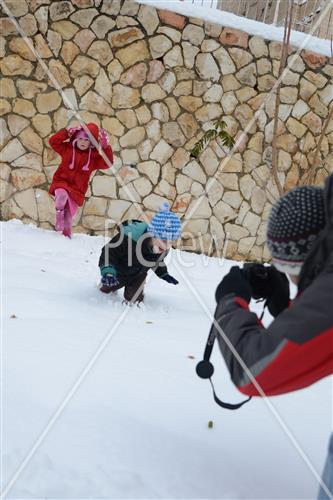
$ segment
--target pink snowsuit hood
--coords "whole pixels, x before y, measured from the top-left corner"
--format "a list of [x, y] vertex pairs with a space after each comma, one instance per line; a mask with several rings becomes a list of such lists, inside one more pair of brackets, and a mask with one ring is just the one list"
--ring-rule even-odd
[[[70, 142], [72, 143], [72, 157], [71, 162], [69, 166], [70, 169], [74, 169], [75, 162], [76, 148], [76, 143], [79, 137], [78, 136], [86, 135], [89, 140], [89, 137], [82, 126], [79, 126], [74, 129], [70, 138]], [[96, 124], [92, 123], [88, 123], [86, 126], [97, 142], [98, 142], [99, 132], [99, 128]], [[83, 171], [89, 171], [89, 166], [91, 159], [91, 151], [95, 146], [90, 142], [87, 162], [82, 168]]]

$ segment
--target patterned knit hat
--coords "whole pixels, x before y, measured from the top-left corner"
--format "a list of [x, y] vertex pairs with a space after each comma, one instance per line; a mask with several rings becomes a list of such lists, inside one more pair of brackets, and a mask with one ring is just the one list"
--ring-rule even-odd
[[269, 216], [267, 232], [267, 244], [276, 266], [279, 270], [293, 274], [298, 275], [311, 247], [316, 239], [318, 234], [325, 225], [325, 214], [323, 194], [323, 189], [312, 186], [303, 186], [294, 189], [281, 197], [273, 207]]
[[168, 203], [163, 203], [161, 207], [159, 212], [153, 217], [148, 227], [148, 231], [153, 237], [158, 238], [162, 240], [174, 241], [178, 239], [181, 235], [181, 224], [179, 219], [177, 215], [170, 211], [170, 207]]

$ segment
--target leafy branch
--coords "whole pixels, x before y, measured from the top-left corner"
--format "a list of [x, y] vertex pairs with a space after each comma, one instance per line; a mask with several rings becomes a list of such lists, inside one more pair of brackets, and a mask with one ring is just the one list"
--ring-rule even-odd
[[206, 131], [203, 136], [194, 146], [191, 151], [191, 157], [197, 158], [202, 152], [210, 141], [218, 138], [222, 141], [222, 145], [227, 147], [232, 148], [235, 142], [232, 136], [225, 129], [227, 125], [223, 120], [217, 120], [214, 124], [213, 128]]

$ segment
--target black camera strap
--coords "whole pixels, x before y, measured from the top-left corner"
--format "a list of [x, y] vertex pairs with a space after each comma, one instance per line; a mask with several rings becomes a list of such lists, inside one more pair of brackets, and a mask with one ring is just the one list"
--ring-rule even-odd
[[198, 363], [196, 367], [196, 372], [199, 377], [205, 379], [209, 379], [210, 383], [212, 387], [214, 400], [218, 405], [225, 409], [232, 410], [238, 409], [246, 403], [251, 400], [251, 396], [245, 400], [239, 403], [233, 404], [224, 402], [217, 397], [213, 383], [211, 379], [214, 372], [214, 367], [210, 360], [216, 337], [216, 333], [213, 324], [206, 343], [203, 360]]
[[265, 311], [265, 307], [266, 309], [268, 299], [260, 298], [262, 299], [258, 299], [257, 298], [256, 303], [264, 302], [263, 309], [261, 314], [259, 318], [260, 320], [261, 321], [262, 321]]

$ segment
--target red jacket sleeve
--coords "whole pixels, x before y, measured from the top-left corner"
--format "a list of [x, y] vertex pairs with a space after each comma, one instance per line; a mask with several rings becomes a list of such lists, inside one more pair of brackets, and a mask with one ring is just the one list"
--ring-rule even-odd
[[[93, 170], [103, 169], [107, 169], [110, 167], [109, 166], [105, 161], [102, 156], [98, 153], [97, 154], [97, 159], [94, 165]], [[105, 154], [112, 164], [113, 164], [113, 152], [111, 146], [107, 146], [107, 147], [103, 149], [104, 154]]]
[[63, 142], [69, 139], [69, 135], [67, 129], [64, 128], [59, 131], [49, 138], [49, 143], [52, 149], [58, 153], [61, 157], [66, 152], [71, 145], [67, 142]]

